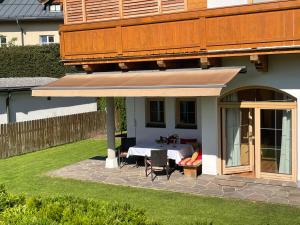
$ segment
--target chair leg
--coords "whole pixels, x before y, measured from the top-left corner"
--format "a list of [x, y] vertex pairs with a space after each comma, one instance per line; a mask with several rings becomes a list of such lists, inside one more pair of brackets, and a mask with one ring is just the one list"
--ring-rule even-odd
[[138, 157], [135, 157], [135, 163], [136, 161], [135, 166], [137, 169], [138, 167]]
[[153, 182], [155, 177], [153, 176], [153, 172], [154, 172], [151, 164], [151, 181]]
[[147, 178], [149, 174], [148, 173], [148, 165], [146, 163], [145, 168], [145, 174]]
[[169, 171], [170, 172], [169, 170], [169, 166], [166, 166], [165, 171], [166, 169], [167, 179], [168, 181], [170, 177]]

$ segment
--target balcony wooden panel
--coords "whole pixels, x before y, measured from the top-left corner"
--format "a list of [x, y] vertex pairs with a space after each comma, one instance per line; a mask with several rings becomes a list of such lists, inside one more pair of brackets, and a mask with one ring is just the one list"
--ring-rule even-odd
[[199, 51], [201, 46], [200, 39], [201, 29], [199, 18], [194, 20], [181, 21], [171, 22], [150, 24], [142, 25], [122, 27], [123, 52], [125, 56], [128, 53], [133, 53], [130, 55], [139, 55], [139, 51], [146, 51], [150, 54], [157, 51], [168, 51], [185, 48], [188, 52], [195, 51]]
[[94, 54], [106, 55], [104, 54], [112, 55], [110, 54], [116, 55], [117, 51], [117, 40], [113, 37], [117, 37], [117, 32], [116, 28], [105, 28], [107, 29], [91, 30], [82, 31], [68, 32], [64, 33], [62, 39], [63, 37], [64, 43], [64, 52], [66, 56], [82, 56], [87, 55], [84, 57], [92, 57], [93, 53]]
[[294, 36], [296, 40], [300, 40], [300, 9], [296, 10], [294, 10], [293, 17], [294, 17], [293, 22], [291, 25], [292, 26], [295, 28], [294, 31]]
[[[254, 52], [250, 50], [264, 47], [275, 48], [286, 46], [297, 48], [300, 43], [300, 0], [294, 0], [292, 1], [276, 2], [260, 4], [255, 7], [253, 5], [233, 7], [221, 9], [212, 9], [191, 11], [178, 13], [149, 16], [138, 18], [122, 19], [90, 23], [83, 23], [75, 25], [64, 25], [60, 27], [61, 35], [61, 48], [62, 58], [71, 64], [82, 64], [86, 62], [93, 63], [103, 63], [129, 61], [164, 59], [171, 59], [176, 57], [189, 58], [239, 55], [235, 53], [222, 53], [222, 51], [232, 51], [243, 50], [245, 54]], [[217, 53], [211, 52], [218, 49]], [[291, 52], [297, 51], [291, 48]]]
[[206, 21], [207, 47], [213, 47], [216, 49], [232, 48], [232, 44], [235, 47], [243, 47], [248, 44], [254, 44], [258, 47], [262, 43], [266, 43], [269, 45], [282, 45], [282, 43], [293, 40], [293, 31], [294, 17], [293, 19], [294, 11], [292, 10], [288, 10], [284, 11], [280, 11], [251, 14], [230, 16], [223, 17], [209, 18]]

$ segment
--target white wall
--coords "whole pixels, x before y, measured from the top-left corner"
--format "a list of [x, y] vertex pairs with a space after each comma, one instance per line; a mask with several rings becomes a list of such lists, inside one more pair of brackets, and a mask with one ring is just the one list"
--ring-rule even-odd
[[214, 8], [223, 7], [239, 5], [248, 4], [248, 0], [208, 0], [207, 3], [207, 8]]
[[[210, 8], [227, 7], [231, 6], [244, 5], [249, 4], [252, 2], [248, 0], [207, 0], [207, 7]], [[266, 2], [279, 1], [277, 0], [253, 0], [253, 3], [262, 3]]]
[[202, 170], [203, 174], [218, 175], [218, 153], [219, 145], [218, 136], [218, 101], [217, 97], [203, 97], [201, 100], [202, 105], [201, 109], [202, 109], [201, 115], [202, 127], [202, 155], [203, 153], [202, 160], [203, 164], [202, 165]]
[[151, 128], [145, 127], [145, 98], [127, 98], [126, 104], [127, 108], [128, 137], [137, 137], [137, 143], [155, 143], [155, 140], [162, 136], [168, 136], [175, 133], [179, 135], [180, 138], [196, 138], [201, 142], [201, 99], [197, 97], [197, 129], [175, 129], [175, 106], [176, 98], [165, 98], [165, 108], [166, 128]]
[[[68, 115], [80, 113], [96, 111], [97, 107], [96, 98], [52, 98], [48, 101], [46, 97], [32, 97], [30, 91], [25, 92], [17, 92], [11, 94], [10, 107], [10, 114], [11, 122], [20, 122], [24, 121], [42, 119], [52, 117]], [[6, 94], [1, 92], [0, 99], [0, 123], [6, 123], [7, 121], [6, 111], [5, 104]]]

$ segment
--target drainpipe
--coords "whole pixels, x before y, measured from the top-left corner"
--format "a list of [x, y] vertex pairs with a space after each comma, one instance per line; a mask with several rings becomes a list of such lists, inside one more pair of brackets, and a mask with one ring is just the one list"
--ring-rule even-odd
[[21, 34], [21, 41], [23, 47], [24, 45], [24, 31], [19, 22], [18, 18], [16, 18], [16, 23], [20, 30]]
[[9, 91], [6, 99], [6, 109], [7, 119], [7, 123], [10, 123], [11, 121], [10, 110], [10, 106], [11, 94]]

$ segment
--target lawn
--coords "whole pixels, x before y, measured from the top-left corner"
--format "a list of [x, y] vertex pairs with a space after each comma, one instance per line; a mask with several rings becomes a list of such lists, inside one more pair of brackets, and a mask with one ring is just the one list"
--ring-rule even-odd
[[0, 183], [5, 184], [8, 190], [14, 193], [25, 193], [29, 195], [73, 195], [84, 198], [90, 198], [125, 203], [129, 203], [135, 207], [145, 209], [148, 217], [165, 224], [191, 224], [197, 220], [201, 221], [204, 220], [213, 221], [213, 225], [223, 224], [234, 225], [252, 225], [257, 224], [261, 225], [282, 224], [293, 225], [300, 224], [300, 209], [279, 205], [274, 205], [244, 201], [205, 197], [161, 191], [149, 190], [110, 185], [46, 177], [44, 174], [48, 171], [56, 169], [83, 160], [96, 156], [104, 156], [107, 148], [104, 140], [88, 140], [79, 142], [24, 155], [3, 160], [0, 160]]

